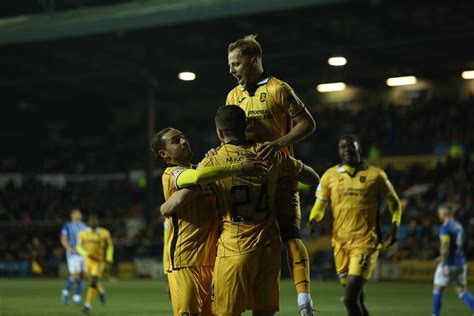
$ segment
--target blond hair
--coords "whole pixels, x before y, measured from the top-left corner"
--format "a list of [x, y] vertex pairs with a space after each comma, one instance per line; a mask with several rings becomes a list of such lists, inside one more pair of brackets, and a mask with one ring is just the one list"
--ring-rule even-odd
[[235, 41], [230, 43], [228, 47], [228, 51], [229, 53], [235, 49], [239, 49], [242, 55], [252, 57], [262, 57], [262, 49], [260, 45], [256, 39], [257, 35], [251, 34], [243, 37]]

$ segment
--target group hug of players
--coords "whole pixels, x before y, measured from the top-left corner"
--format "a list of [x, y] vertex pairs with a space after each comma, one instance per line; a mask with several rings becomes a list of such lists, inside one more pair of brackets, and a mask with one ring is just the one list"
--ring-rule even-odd
[[[315, 129], [315, 122], [310, 113], [288, 84], [264, 72], [261, 47], [254, 36], [250, 35], [231, 43], [228, 48], [229, 73], [237, 79], [238, 85], [229, 92], [225, 105], [217, 109], [215, 120], [216, 129], [221, 145], [209, 151], [205, 158], [197, 164], [192, 164], [192, 153], [189, 142], [182, 132], [174, 128], [165, 128], [153, 136], [151, 148], [156, 157], [164, 160], [168, 165], [162, 176], [165, 201], [159, 209], [166, 218], [165, 229], [164, 263], [174, 315], [180, 316], [203, 315], [239, 315], [247, 309], [260, 316], [272, 315], [279, 310], [280, 245], [285, 245], [290, 270], [296, 290], [299, 315], [315, 315], [310, 290], [310, 263], [308, 253], [301, 239], [300, 230], [301, 214], [297, 189], [298, 182], [314, 185], [318, 184], [315, 203], [308, 220], [313, 229], [323, 217], [327, 206], [331, 205], [334, 220], [332, 238], [336, 271], [344, 288], [344, 304], [349, 316], [365, 316], [370, 315], [364, 303], [364, 284], [370, 278], [382, 246], [390, 246], [395, 243], [402, 212], [400, 201], [384, 170], [363, 163], [359, 139], [352, 135], [341, 136], [338, 144], [341, 163], [327, 170], [320, 179], [313, 169], [293, 157], [292, 146], [309, 136]], [[472, 298], [466, 290], [466, 271], [462, 246], [464, 235], [462, 228], [452, 217], [453, 207], [447, 204], [440, 207], [442, 252], [435, 285], [433, 315], [438, 315], [441, 307], [440, 294], [449, 281], [454, 281], [463, 301], [472, 308]], [[384, 199], [392, 216], [392, 227], [382, 242], [378, 222], [379, 198]]]
[[[327, 170], [320, 179], [313, 169], [293, 157], [292, 146], [309, 136], [315, 129], [314, 119], [288, 84], [263, 72], [262, 51], [254, 36], [247, 36], [228, 45], [229, 72], [238, 80], [238, 85], [227, 96], [226, 105], [217, 109], [215, 121], [220, 147], [210, 151], [202, 161], [193, 166], [190, 145], [183, 133], [174, 128], [165, 128], [153, 136], [151, 150], [169, 165], [162, 177], [165, 200], [160, 209], [166, 218], [165, 229], [164, 261], [174, 316], [216, 315], [239, 315], [247, 309], [260, 316], [272, 315], [279, 310], [280, 244], [285, 246], [290, 270], [296, 290], [299, 315], [315, 315], [310, 290], [310, 263], [308, 253], [301, 239], [300, 230], [301, 214], [297, 189], [298, 182], [317, 186], [316, 199], [309, 218], [312, 229], [321, 221], [329, 203], [334, 217], [332, 239], [336, 271], [344, 288], [344, 304], [349, 316], [369, 316], [364, 301], [364, 283], [371, 278], [382, 245], [389, 246], [395, 243], [402, 213], [400, 201], [384, 171], [362, 162], [360, 140], [352, 135], [341, 136], [338, 146], [341, 163]], [[97, 217], [90, 217], [88, 227], [80, 221], [80, 211], [73, 210], [70, 221], [63, 227], [61, 241], [67, 251], [68, 267], [71, 274], [62, 293], [63, 302], [67, 302], [73, 283], [77, 284], [73, 300], [80, 303], [81, 276], [84, 271], [90, 280], [83, 312], [90, 313], [93, 299], [98, 294], [103, 302], [106, 294], [99, 281], [106, 263], [113, 261], [113, 244], [108, 230], [98, 227]], [[462, 226], [453, 218], [454, 206], [444, 203], [439, 209], [439, 217], [443, 224], [440, 231], [441, 257], [435, 274], [433, 297], [433, 316], [438, 316], [441, 309], [443, 290], [451, 282], [455, 283], [459, 298], [473, 311], [474, 300], [466, 288], [466, 264], [463, 251], [464, 233]], [[379, 198], [384, 199], [392, 216], [392, 227], [382, 243], [378, 222]]]

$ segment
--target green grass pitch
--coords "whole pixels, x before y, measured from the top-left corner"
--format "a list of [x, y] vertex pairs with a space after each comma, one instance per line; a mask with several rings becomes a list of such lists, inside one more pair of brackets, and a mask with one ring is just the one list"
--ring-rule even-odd
[[[82, 315], [80, 307], [71, 302], [67, 305], [60, 303], [60, 292], [65, 281], [57, 279], [0, 279], [0, 316], [37, 316]], [[141, 280], [132, 281], [105, 281], [104, 285], [107, 291], [107, 304], [102, 306], [97, 299], [94, 303], [92, 315], [115, 316], [145, 316], [166, 315], [171, 316], [171, 306], [165, 294], [163, 281]], [[367, 286], [367, 304], [372, 316], [427, 316], [431, 314], [431, 284], [424, 283], [370, 282]], [[312, 285], [313, 297], [316, 303], [315, 307], [321, 311], [320, 316], [346, 316], [344, 308], [340, 300], [343, 288], [335, 282], [314, 282]], [[284, 280], [281, 285], [280, 312], [276, 315], [283, 315], [294, 316], [298, 315], [295, 304], [296, 298], [293, 287], [290, 281]], [[465, 316], [472, 315], [456, 296], [453, 289], [449, 288], [445, 295], [442, 315], [451, 316]]]

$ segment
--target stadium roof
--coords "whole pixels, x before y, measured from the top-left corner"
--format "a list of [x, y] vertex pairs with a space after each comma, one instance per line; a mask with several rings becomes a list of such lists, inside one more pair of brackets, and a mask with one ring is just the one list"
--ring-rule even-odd
[[232, 0], [228, 1], [216, 0], [150, 0], [146, 1], [133, 1], [123, 4], [97, 7], [97, 6], [59, 12], [46, 11], [42, 14], [17, 16], [0, 20], [0, 44], [8, 44], [57, 39], [122, 31], [128, 31], [148, 27], [155, 27], [202, 21], [217, 18], [225, 18], [235, 16], [290, 9], [314, 5], [343, 2], [347, 2], [350, 0], [294, 0], [290, 1], [278, 0]]
[[[236, 83], [227, 73], [226, 50], [228, 42], [248, 33], [257, 33], [264, 50], [264, 63], [266, 70], [288, 81], [299, 91], [313, 91], [317, 82], [343, 81], [371, 88], [383, 87], [388, 76], [410, 74], [443, 80], [449, 77], [459, 77], [460, 71], [472, 65], [474, 46], [474, 21], [469, 13], [474, 12], [474, 2], [434, 4], [427, 6], [423, 3], [380, 1], [362, 2], [308, 1], [251, 1], [245, 0], [225, 1], [231, 5], [228, 11], [218, 0], [198, 1], [134, 2], [103, 8], [88, 8], [77, 11], [65, 11], [51, 19], [45, 16], [6, 18], [0, 26], [0, 42], [11, 43], [2, 47], [0, 90], [6, 102], [18, 103], [25, 100], [39, 104], [74, 105], [130, 102], [144, 96], [149, 84], [158, 85], [159, 98], [177, 101], [206, 98], [224, 100], [226, 91]], [[348, 60], [348, 65], [336, 69], [327, 65], [327, 58], [333, 55], [344, 55]], [[177, 80], [177, 73], [184, 70], [197, 72], [198, 80], [188, 83]], [[160, 17], [152, 27], [150, 23], [153, 17]], [[35, 41], [41, 38], [58, 38], [54, 40]], [[28, 41], [22, 44], [11, 44], [12, 41]], [[292, 3], [293, 9], [286, 8], [287, 3]], [[180, 10], [186, 4], [188, 9]]]

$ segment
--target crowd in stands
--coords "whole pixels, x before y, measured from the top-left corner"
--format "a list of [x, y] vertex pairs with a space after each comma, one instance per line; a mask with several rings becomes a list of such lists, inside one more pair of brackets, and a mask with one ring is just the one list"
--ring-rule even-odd
[[[358, 135], [367, 149], [372, 146], [376, 146], [382, 155], [443, 154], [451, 144], [456, 143], [463, 147], [465, 156], [469, 155], [474, 143], [474, 137], [470, 127], [474, 125], [474, 99], [461, 101], [435, 99], [410, 106], [397, 106], [388, 104], [376, 106], [349, 106], [343, 107], [318, 105], [314, 106], [308, 105], [316, 120], [317, 128], [315, 133], [296, 147], [298, 157], [311, 165], [328, 163], [337, 159], [336, 143], [340, 135], [346, 133], [353, 133]], [[11, 149], [8, 153], [0, 154], [0, 172], [40, 172], [53, 173], [57, 172], [74, 174], [122, 172], [146, 168], [149, 149], [146, 140], [147, 134], [145, 118], [136, 114], [127, 116], [117, 114], [117, 119], [121, 122], [110, 122], [111, 127], [104, 127], [101, 121], [89, 123], [87, 130], [81, 133], [81, 129], [59, 129], [52, 135], [36, 135], [27, 139], [18, 139], [13, 144], [24, 144], [14, 153]], [[213, 111], [167, 111], [168, 107], [157, 108], [158, 123], [156, 129], [172, 126], [181, 129], [190, 140], [196, 162], [200, 160], [209, 149], [219, 144], [213, 124]], [[123, 120], [130, 120], [134, 123], [124, 124]], [[35, 155], [31, 156], [31, 150], [35, 150]]]

